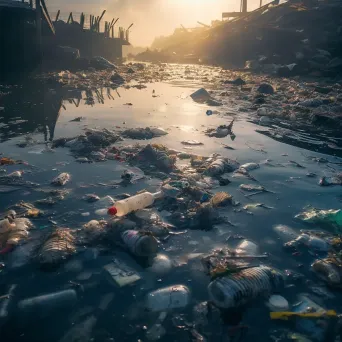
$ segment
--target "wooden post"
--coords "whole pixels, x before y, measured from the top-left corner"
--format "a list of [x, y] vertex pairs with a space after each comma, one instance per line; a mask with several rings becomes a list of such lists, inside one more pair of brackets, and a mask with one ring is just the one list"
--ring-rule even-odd
[[260, 6], [258, 7], [262, 7], [262, 0], [260, 0]]
[[60, 14], [60, 10], [59, 9], [56, 15], [55, 22], [57, 22], [59, 18]]
[[42, 32], [41, 9], [41, 5], [40, 0], [35, 0], [36, 12], [36, 35], [37, 45], [39, 57], [41, 60], [42, 54]]
[[247, 13], [247, 0], [242, 0], [242, 13]]

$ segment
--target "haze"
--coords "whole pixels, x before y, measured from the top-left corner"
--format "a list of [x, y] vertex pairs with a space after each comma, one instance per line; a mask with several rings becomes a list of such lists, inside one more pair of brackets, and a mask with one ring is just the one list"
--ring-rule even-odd
[[[47, 1], [49, 10], [53, 14], [59, 9], [62, 11], [64, 20], [66, 14], [71, 11], [78, 14], [82, 12], [89, 14], [100, 15], [103, 9], [107, 10], [104, 20], [110, 20], [114, 17], [119, 17], [120, 26], [127, 27], [132, 23], [135, 23], [131, 30], [131, 44], [137, 46], [149, 46], [153, 41], [156, 36], [167, 35], [172, 33], [176, 27], [180, 27], [181, 24], [187, 27], [193, 27], [198, 26], [197, 21], [209, 24], [215, 19], [221, 19], [221, 13], [225, 11], [239, 11], [240, 7], [240, 0], [109, 0], [63, 0], [53, 1]], [[259, 6], [259, 0], [250, 0], [248, 6], [249, 11]], [[79, 19], [76, 14], [75, 19]]]

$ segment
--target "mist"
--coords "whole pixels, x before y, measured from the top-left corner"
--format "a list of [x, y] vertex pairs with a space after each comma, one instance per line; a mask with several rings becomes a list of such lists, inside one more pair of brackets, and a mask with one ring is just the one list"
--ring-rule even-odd
[[[58, 3], [50, 1], [48, 1], [48, 9], [53, 13], [60, 9], [64, 16], [69, 12], [82, 13], [100, 15], [105, 8], [107, 10], [103, 20], [110, 20], [119, 17], [118, 25], [127, 27], [134, 22], [130, 37], [132, 46], [150, 46], [156, 36], [172, 34], [175, 28], [182, 24], [186, 27], [193, 27], [198, 26], [197, 21], [200, 21], [206, 24], [210, 24], [212, 20], [221, 20], [222, 12], [227, 11], [239, 11], [240, 7], [240, 0], [133, 0], [101, 0], [97, 1], [93, 0], [59, 0]], [[249, 2], [248, 7], [249, 11], [255, 8], [259, 5], [259, 0], [254, 0]]]

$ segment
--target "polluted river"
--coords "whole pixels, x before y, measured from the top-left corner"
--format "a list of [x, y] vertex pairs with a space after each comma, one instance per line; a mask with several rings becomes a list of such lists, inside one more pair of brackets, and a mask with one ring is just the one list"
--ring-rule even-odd
[[53, 76], [56, 83], [45, 80], [8, 88], [8, 94], [0, 98], [0, 178], [1, 232], [0, 317], [1, 341], [248, 341], [338, 341], [342, 278], [341, 257], [342, 201], [342, 150], [341, 127], [322, 116], [322, 112], [334, 113], [341, 104], [341, 86], [334, 84], [319, 84], [312, 80], [274, 78], [193, 65], [156, 65], [132, 64], [125, 72], [132, 76], [120, 85], [110, 87], [98, 80], [102, 87], [77, 88], [77, 80], [91, 76], [66, 73]]

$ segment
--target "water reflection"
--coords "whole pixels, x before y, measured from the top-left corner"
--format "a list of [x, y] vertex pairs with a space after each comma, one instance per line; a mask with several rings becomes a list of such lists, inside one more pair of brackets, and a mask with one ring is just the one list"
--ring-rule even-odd
[[[199, 116], [199, 108], [195, 106], [191, 100], [185, 98], [179, 103], [170, 104], [163, 101], [158, 102], [150, 96], [146, 96], [146, 92], [132, 88], [102, 88], [91, 90], [68, 89], [60, 86], [52, 89], [42, 83], [32, 82], [31, 84], [12, 88], [9, 93], [0, 97], [0, 143], [18, 136], [33, 133], [42, 133], [46, 142], [51, 142], [55, 137], [57, 123], [73, 121], [69, 117], [78, 113], [87, 118], [89, 123], [98, 120], [105, 125], [113, 125], [114, 119], [111, 108], [115, 108], [115, 121], [119, 120], [124, 125], [127, 118], [127, 125], [154, 125], [156, 117], [149, 115], [145, 112], [156, 112], [158, 119], [163, 120], [171, 110], [175, 111], [180, 110], [183, 122], [186, 119], [185, 112], [206, 126], [207, 122], [203, 121], [202, 115]], [[255, 125], [255, 132], [280, 142], [305, 149], [333, 155], [342, 156], [342, 141], [338, 133], [331, 128], [327, 129], [307, 125], [279, 121], [274, 121], [268, 126], [260, 126], [258, 121], [252, 118], [249, 122]], [[169, 89], [165, 88], [168, 92], [166, 99], [168, 101], [174, 96]], [[64, 125], [61, 134], [65, 133], [72, 128]], [[168, 122], [171, 117], [164, 124], [172, 127], [174, 122]], [[121, 106], [130, 103], [134, 101], [134, 106]], [[162, 87], [161, 84], [152, 87]], [[192, 123], [193, 119], [186, 118]], [[161, 93], [164, 88], [159, 91]]]

